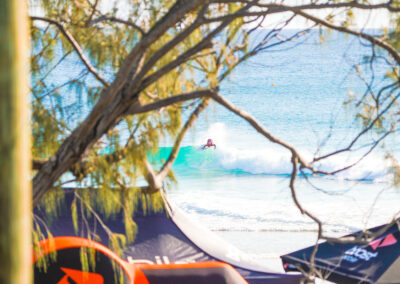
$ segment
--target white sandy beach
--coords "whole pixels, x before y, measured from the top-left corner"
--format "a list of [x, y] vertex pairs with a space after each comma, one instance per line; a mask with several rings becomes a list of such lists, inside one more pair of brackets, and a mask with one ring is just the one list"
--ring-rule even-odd
[[[271, 268], [271, 270], [279, 272], [284, 272], [280, 258], [280, 255], [288, 253], [313, 245], [316, 240], [316, 232], [253, 232], [239, 231], [235, 232], [229, 231], [219, 231], [214, 233], [216, 233], [226, 241], [245, 252], [256, 261], [265, 266]], [[328, 281], [318, 280], [315, 283], [333, 283]]]

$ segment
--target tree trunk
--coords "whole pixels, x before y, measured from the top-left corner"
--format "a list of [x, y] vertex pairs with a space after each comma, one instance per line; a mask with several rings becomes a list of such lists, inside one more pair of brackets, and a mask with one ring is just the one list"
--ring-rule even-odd
[[0, 283], [20, 284], [31, 283], [32, 279], [31, 272], [32, 261], [31, 254], [31, 214], [30, 155], [30, 141], [28, 95], [28, 68], [29, 48], [27, 6], [27, 0], [0, 0], [0, 262]]

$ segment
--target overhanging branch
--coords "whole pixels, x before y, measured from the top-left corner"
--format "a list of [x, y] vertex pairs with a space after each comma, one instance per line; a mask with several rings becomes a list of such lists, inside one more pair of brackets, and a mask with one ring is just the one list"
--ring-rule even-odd
[[331, 29], [350, 34], [354, 35], [367, 40], [372, 43], [384, 49], [391, 55], [398, 65], [400, 65], [400, 55], [395, 49], [395, 48], [386, 42], [380, 39], [362, 32], [355, 31], [345, 27], [335, 25], [327, 21], [307, 13], [299, 9], [290, 9], [295, 13], [299, 15], [316, 23]]
[[34, 16], [30, 16], [31, 20], [36, 20], [43, 21], [47, 22], [56, 26], [67, 39], [69, 41], [81, 60], [87, 68], [96, 78], [98, 80], [105, 86], [109, 86], [109, 84], [99, 73], [96, 69], [90, 62], [90, 61], [85, 55], [82, 49], [78, 43], [69, 31], [66, 29], [64, 27], [61, 23], [53, 19], [42, 17]]
[[206, 108], [209, 103], [209, 99], [204, 99], [197, 108], [193, 111], [185, 124], [175, 140], [173, 148], [167, 160], [163, 165], [160, 171], [157, 174], [155, 171], [147, 160], [145, 158], [145, 165], [148, 173], [146, 177], [146, 181], [147, 181], [149, 185], [147, 193], [155, 193], [161, 190], [163, 181], [170, 171], [175, 160], [177, 158], [181, 143], [186, 133], [194, 123], [198, 117], [201, 112]]
[[214, 92], [212, 98], [217, 102], [232, 112], [246, 120], [249, 124], [270, 141], [283, 147], [287, 149], [294, 155], [298, 158], [299, 162], [302, 166], [306, 168], [310, 168], [310, 166], [301, 156], [294, 146], [274, 136], [265, 129], [266, 128], [260, 124], [252, 115], [244, 111], [237, 107], [217, 92]]
[[[294, 8], [305, 10], [327, 9], [344, 8], [353, 8], [366, 10], [381, 9], [386, 9], [392, 12], [399, 12], [400, 8], [394, 7], [392, 5], [394, 0], [389, 0], [391, 1], [375, 4], [361, 3], [356, 1], [352, 1], [339, 3], [331, 3], [333, 2], [315, 4], [315, 3], [311, 4], [307, 4], [295, 6], [291, 6]], [[212, 3], [247, 3], [252, 2], [249, 0], [212, 0]], [[277, 4], [267, 4], [259, 3], [255, 6], [262, 8], [275, 8], [277, 7], [282, 9], [281, 5]]]
[[130, 107], [125, 114], [127, 115], [131, 115], [143, 113], [156, 110], [165, 107], [169, 106], [176, 103], [183, 102], [189, 100], [212, 96], [213, 92], [212, 90], [207, 89], [205, 90], [198, 90], [188, 93], [186, 93], [170, 97], [151, 103], [145, 105], [141, 105], [140, 103], [135, 104]]
[[136, 29], [142, 35], [146, 34], [145, 33], [145, 32], [141, 27], [134, 23], [130, 21], [122, 19], [115, 17], [108, 17], [104, 15], [101, 16], [89, 22], [88, 21], [88, 25], [92, 25], [96, 23], [104, 21], [108, 21], [115, 22], [130, 26]]

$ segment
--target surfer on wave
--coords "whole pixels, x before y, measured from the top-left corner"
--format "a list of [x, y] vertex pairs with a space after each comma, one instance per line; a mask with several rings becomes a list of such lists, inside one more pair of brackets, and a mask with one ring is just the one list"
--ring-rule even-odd
[[208, 139], [206, 145], [205, 143], [202, 147], [202, 150], [205, 150], [207, 148], [214, 147], [215, 150], [216, 148], [216, 144], [213, 143], [212, 139]]

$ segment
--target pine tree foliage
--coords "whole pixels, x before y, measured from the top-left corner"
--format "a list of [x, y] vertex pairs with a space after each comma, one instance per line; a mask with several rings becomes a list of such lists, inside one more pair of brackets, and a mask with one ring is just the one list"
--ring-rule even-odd
[[[65, 140], [85, 118], [98, 101], [102, 91], [114, 80], [128, 54], [171, 8], [175, 1], [136, 1], [124, 3], [117, 1], [112, 4], [107, 1], [31, 1], [31, 11], [40, 10], [40, 19], [32, 15], [31, 39], [32, 43], [31, 64], [32, 80], [31, 87], [33, 150], [34, 161], [48, 161], [54, 155]], [[123, 212], [127, 235], [114, 234], [110, 230], [110, 247], [118, 253], [127, 242], [132, 242], [136, 233], [136, 226], [132, 218], [138, 202], [150, 207], [143, 210], [164, 210], [160, 192], [148, 194], [145, 189], [136, 186], [138, 180], [143, 180], [148, 173], [143, 161], [154, 153], [161, 139], [179, 137], [184, 119], [192, 109], [199, 107], [203, 98], [187, 103], [181, 102], [150, 112], [120, 116], [100, 138], [87, 148], [78, 162], [55, 182], [37, 205], [45, 209], [47, 213], [57, 219], [57, 212], [62, 211], [65, 191], [64, 185], [72, 184], [85, 189], [77, 190], [71, 208], [74, 225], [78, 231], [78, 218], [95, 218], [96, 211], [109, 218]], [[239, 59], [247, 54], [246, 31], [240, 29], [244, 21], [240, 18], [229, 22], [218, 34], [218, 49], [212, 49], [212, 41], [160, 78], [139, 92], [138, 101], [144, 105], [182, 93], [189, 93], [199, 89], [215, 88], [219, 85], [218, 75], [229, 72]], [[245, 5], [232, 3], [208, 7], [197, 5], [174, 23], [143, 52], [143, 62], [153, 61], [144, 72], [145, 77], [151, 77], [185, 52], [203, 41], [205, 36], [213, 31], [215, 23], [193, 27], [199, 19], [199, 13], [203, 17], [235, 12]], [[94, 75], [82, 61], [71, 43], [71, 38], [78, 43], [83, 55], [98, 74]], [[160, 50], [188, 28], [193, 29], [166, 52], [160, 54]], [[36, 242], [46, 235], [40, 229], [40, 221], [36, 220], [34, 238]], [[176, 182], [173, 172], [169, 171], [163, 183], [167, 185]], [[123, 11], [124, 22], [119, 21], [119, 10], [121, 5], [130, 9]], [[155, 161], [154, 168], [161, 167], [163, 161]], [[87, 238], [96, 240], [97, 236], [88, 234]], [[104, 78], [105, 85], [98, 77]], [[35, 168], [34, 174], [41, 168]]]

